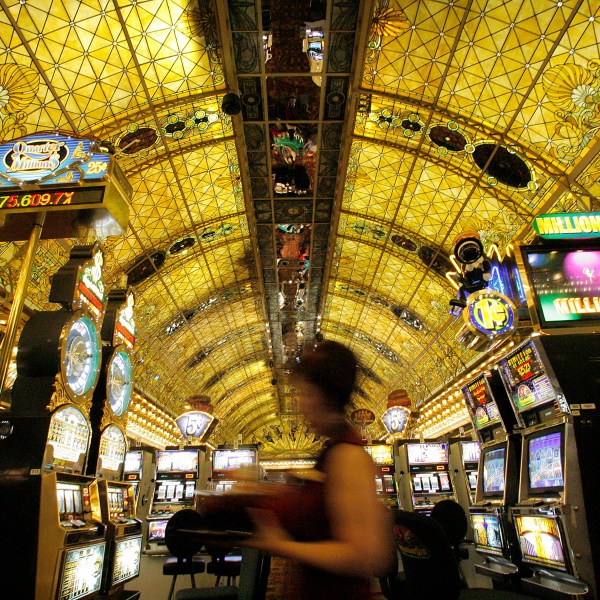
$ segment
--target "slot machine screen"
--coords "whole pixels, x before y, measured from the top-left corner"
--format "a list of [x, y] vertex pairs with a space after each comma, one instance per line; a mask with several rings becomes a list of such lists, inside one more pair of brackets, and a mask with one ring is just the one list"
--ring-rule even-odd
[[520, 515], [514, 514], [513, 518], [516, 529], [523, 562], [567, 571], [566, 561], [558, 522], [556, 518], [552, 517], [536, 515]]
[[114, 563], [112, 577], [112, 585], [127, 581], [135, 577], [139, 576], [142, 548], [142, 536], [128, 538], [116, 541]]
[[376, 489], [377, 493], [383, 493], [383, 481], [378, 477], [377, 476], [375, 480], [376, 484]]
[[503, 494], [505, 485], [505, 477], [506, 447], [504, 446], [487, 449], [483, 454], [483, 493], [490, 496]]
[[480, 458], [480, 443], [476, 441], [472, 441], [468, 442], [461, 442], [463, 463], [470, 463], [479, 462]]
[[471, 517], [474, 535], [474, 541], [477, 550], [492, 554], [499, 555], [503, 555], [503, 539], [499, 515], [491, 514], [472, 514]]
[[368, 445], [364, 446], [365, 450], [369, 453], [373, 461], [377, 465], [394, 465], [393, 445], [389, 444], [376, 444], [372, 445]]
[[75, 600], [89, 596], [99, 591], [101, 586], [105, 552], [105, 541], [97, 544], [71, 549], [64, 551], [61, 575], [61, 583], [57, 600]]
[[548, 377], [534, 344], [530, 341], [523, 345], [500, 361], [500, 373], [509, 390], [514, 405], [519, 412], [523, 412], [555, 400], [555, 391]]
[[153, 520], [148, 522], [148, 541], [161, 540], [165, 539], [165, 531], [168, 520]]
[[578, 247], [523, 246], [521, 249], [523, 260], [539, 321], [542, 328], [585, 326], [597, 324], [600, 319], [600, 313], [594, 300], [600, 296], [600, 246], [594, 241], [594, 245], [586, 248]]
[[448, 442], [443, 442], [441, 443], [410, 443], [406, 444], [408, 455], [408, 460], [409, 464], [414, 465], [448, 464]]
[[479, 430], [486, 428], [501, 421], [500, 414], [489, 384], [485, 375], [480, 376], [463, 387], [462, 392], [471, 413], [476, 428]]
[[476, 491], [477, 487], [478, 474], [474, 471], [468, 473], [468, 482], [470, 491]]
[[142, 451], [130, 451], [126, 453], [124, 471], [127, 472], [137, 472], [141, 471], [142, 467]]
[[198, 451], [189, 450], [165, 450], [157, 452], [157, 471], [164, 472], [198, 472]]
[[527, 437], [527, 447], [529, 490], [532, 494], [563, 491], [564, 487], [563, 462], [563, 433], [561, 429]]
[[257, 454], [255, 449], [218, 449], [213, 451], [212, 459], [213, 463], [213, 477], [231, 477], [231, 472], [242, 467], [249, 467], [257, 464]]

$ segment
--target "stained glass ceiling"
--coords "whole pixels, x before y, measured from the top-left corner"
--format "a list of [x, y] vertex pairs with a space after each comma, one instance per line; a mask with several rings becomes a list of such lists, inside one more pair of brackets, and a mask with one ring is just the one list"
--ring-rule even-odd
[[[186, 0], [80, 1], [0, 0], [0, 138], [4, 141], [39, 131], [59, 131], [98, 138], [119, 162], [134, 190], [129, 231], [125, 236], [104, 238], [108, 288], [129, 285], [136, 290], [140, 334], [134, 372], [137, 388], [174, 416], [182, 412], [187, 396], [209, 395], [220, 423], [210, 441], [229, 442], [239, 433], [245, 441], [260, 441], [267, 455], [309, 455], [317, 445], [298, 415], [285, 375], [300, 353], [323, 337], [349, 343], [361, 360], [354, 405], [382, 414], [389, 391], [404, 387], [419, 406], [479, 357], [456, 340], [461, 321], [449, 315], [448, 301], [455, 293], [445, 275], [456, 234], [477, 230], [486, 247], [495, 242], [501, 250], [529, 236], [532, 217], [546, 210], [583, 210], [597, 207], [600, 168], [598, 130], [600, 126], [600, 7], [592, 0], [549, 2], [517, 0], [495, 3], [482, 1], [308, 0]], [[93, 230], [76, 239], [44, 241], [38, 253], [27, 302], [28, 309], [48, 309], [49, 278], [66, 259], [72, 245], [96, 240]], [[9, 296], [22, 260], [23, 242], [0, 244], [0, 284]], [[227, 92], [237, 94], [240, 112], [222, 107]], [[383, 435], [382, 426], [374, 424], [372, 437]]]

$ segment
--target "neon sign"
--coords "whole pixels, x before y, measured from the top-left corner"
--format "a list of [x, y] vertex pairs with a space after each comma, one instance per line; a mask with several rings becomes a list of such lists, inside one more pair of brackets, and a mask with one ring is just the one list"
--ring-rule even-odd
[[593, 212], [591, 213], [561, 213], [540, 215], [534, 218], [533, 225], [534, 229], [539, 236], [546, 239], [580, 239], [600, 237], [600, 212]]
[[473, 331], [488, 337], [493, 337], [507, 334], [515, 329], [518, 317], [515, 306], [509, 298], [499, 293], [492, 290], [482, 290], [472, 294], [468, 297], [466, 310], [463, 313], [466, 322]]
[[408, 419], [410, 415], [410, 409], [400, 406], [395, 406], [388, 409], [381, 417], [386, 428], [390, 435], [403, 433], [408, 423]]

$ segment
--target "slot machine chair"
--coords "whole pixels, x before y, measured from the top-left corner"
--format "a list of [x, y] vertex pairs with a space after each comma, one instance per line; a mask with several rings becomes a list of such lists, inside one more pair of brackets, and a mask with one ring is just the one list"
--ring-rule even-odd
[[[405, 583], [395, 595], [385, 597], [389, 600], [422, 600], [425, 596], [429, 600], [531, 600], [532, 597], [517, 593], [484, 588], [468, 588], [460, 570], [453, 548], [441, 525], [434, 519], [418, 513], [399, 510], [394, 512], [394, 539], [401, 558]], [[389, 586], [392, 591], [395, 587]]]
[[215, 575], [215, 587], [219, 586], [222, 577], [227, 577], [227, 587], [234, 583], [240, 575], [241, 571], [241, 564], [242, 558], [241, 551], [234, 548], [230, 550], [226, 549], [221, 546], [204, 543], [205, 551], [210, 555], [211, 559], [206, 568], [207, 573]]
[[432, 510], [430, 516], [440, 524], [447, 536], [456, 557], [459, 562], [464, 559], [468, 559], [468, 551], [460, 546], [465, 540], [468, 529], [468, 519], [464, 510], [460, 504], [452, 500], [443, 500], [436, 504]]
[[258, 550], [244, 547], [242, 551], [241, 567], [238, 586], [229, 586], [194, 588], [178, 590], [175, 596], [175, 600], [208, 600], [212, 599], [225, 600], [265, 600], [270, 566], [270, 557]]
[[205, 572], [206, 566], [205, 560], [195, 555], [202, 549], [202, 542], [192, 538], [176, 535], [176, 529], [198, 529], [204, 524], [204, 520], [194, 509], [184, 509], [177, 512], [170, 518], [165, 530], [165, 541], [167, 548], [172, 556], [166, 559], [163, 564], [163, 575], [171, 576], [172, 580], [167, 600], [172, 600], [177, 577], [181, 575], [190, 575], [192, 588], [196, 587], [194, 575]]

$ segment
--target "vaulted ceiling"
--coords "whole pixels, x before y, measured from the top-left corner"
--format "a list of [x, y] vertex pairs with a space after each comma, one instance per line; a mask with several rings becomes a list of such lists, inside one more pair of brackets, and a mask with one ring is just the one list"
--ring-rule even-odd
[[[529, 237], [532, 218], [540, 212], [582, 210], [597, 206], [600, 172], [600, 8], [595, 0], [541, 1], [331, 0], [321, 3], [304, 0], [54, 0], [0, 1], [0, 140], [51, 130], [98, 138], [114, 155], [134, 189], [128, 234], [100, 239], [107, 254], [105, 278], [110, 288], [132, 286], [136, 292], [138, 333], [134, 374], [137, 388], [174, 416], [182, 412], [187, 396], [208, 394], [219, 422], [211, 441], [260, 441], [266, 453], [303, 455], [312, 452], [315, 442], [303, 425], [285, 375], [297, 357], [323, 337], [349, 343], [361, 360], [354, 405], [382, 414], [389, 391], [405, 387], [418, 405], [426, 401], [479, 356], [456, 341], [461, 320], [449, 315], [448, 301], [456, 292], [445, 277], [456, 234], [477, 230], [486, 246], [495, 243], [501, 248]], [[31, 310], [57, 308], [47, 302], [50, 276], [66, 261], [71, 246], [96, 239], [93, 231], [78, 239], [44, 241], [39, 249], [26, 303]], [[0, 243], [0, 285], [10, 296], [22, 258], [24, 242]], [[234, 93], [233, 105], [222, 104], [227, 93]], [[382, 425], [373, 425], [374, 438], [383, 433]]]

